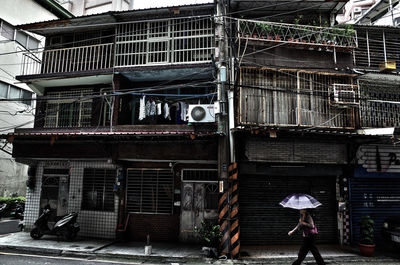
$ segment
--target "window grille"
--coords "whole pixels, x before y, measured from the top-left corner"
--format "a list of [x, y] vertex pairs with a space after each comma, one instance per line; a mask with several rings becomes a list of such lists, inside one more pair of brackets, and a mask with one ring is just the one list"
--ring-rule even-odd
[[83, 187], [82, 206], [82, 210], [114, 211], [114, 195], [113, 190], [115, 182], [116, 174], [116, 170], [112, 169], [103, 169], [85, 168], [83, 176]]
[[46, 97], [52, 98], [47, 101], [46, 107], [45, 122], [44, 128], [81, 127], [88, 127], [91, 125], [92, 107], [92, 99], [85, 99], [87, 96], [92, 94], [92, 89], [86, 89], [82, 90], [80, 89], [73, 90], [54, 92], [48, 92]]
[[173, 196], [174, 188], [173, 174], [170, 169], [128, 169], [127, 178], [127, 211], [134, 213], [170, 214], [173, 212]]
[[208, 18], [202, 19], [179, 19], [161, 20], [146, 22], [137, 22], [119, 25], [117, 29], [116, 44], [116, 66], [130, 66], [160, 64], [170, 64], [189, 63], [210, 62], [214, 47], [214, 31], [212, 21]]
[[218, 174], [217, 170], [213, 169], [183, 169], [182, 172], [182, 181], [193, 182], [214, 182], [218, 181]]
[[219, 188], [217, 183], [207, 183], [205, 186], [205, 207], [204, 205], [205, 210], [217, 210], [218, 208], [218, 202], [219, 192]]

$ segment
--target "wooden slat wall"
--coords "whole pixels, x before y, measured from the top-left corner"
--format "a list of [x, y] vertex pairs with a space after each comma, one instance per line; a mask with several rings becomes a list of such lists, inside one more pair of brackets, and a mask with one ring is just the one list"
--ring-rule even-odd
[[239, 91], [239, 123], [242, 125], [257, 125], [294, 126], [292, 125], [323, 127], [342, 128], [354, 128], [355, 124], [355, 112], [353, 108], [338, 108], [330, 105], [329, 98], [331, 86], [335, 83], [346, 84], [352, 84], [354, 78], [349, 75], [336, 75], [325, 73], [308, 72], [297, 70], [244, 67], [241, 70], [241, 85]]

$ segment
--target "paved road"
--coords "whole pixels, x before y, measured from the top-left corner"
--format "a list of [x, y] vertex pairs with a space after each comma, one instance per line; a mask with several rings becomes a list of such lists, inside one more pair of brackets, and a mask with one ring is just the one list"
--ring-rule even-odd
[[[95, 257], [84, 258], [71, 257], [55, 256], [35, 254], [30, 254], [7, 251], [0, 251], [0, 265], [49, 265], [53, 264], [60, 265], [102, 265], [106, 264], [115, 265], [134, 265], [138, 264], [145, 265], [166, 264], [175, 265], [182, 264], [163, 261], [163, 263], [128, 260], [105, 260], [95, 259]], [[400, 265], [400, 260], [398, 259], [382, 257], [383, 258], [373, 258], [367, 259], [363, 258], [359, 260], [353, 258], [345, 260], [328, 260], [328, 264], [337, 265]], [[185, 263], [184, 265], [210, 264], [215, 265], [242, 265], [247, 264], [251, 265], [272, 264], [280, 265], [287, 264], [285, 265], [292, 263], [288, 260], [277, 260], [273, 261], [249, 261], [221, 262], [221, 261], [202, 263]], [[309, 265], [317, 263], [309, 261], [303, 264]]]

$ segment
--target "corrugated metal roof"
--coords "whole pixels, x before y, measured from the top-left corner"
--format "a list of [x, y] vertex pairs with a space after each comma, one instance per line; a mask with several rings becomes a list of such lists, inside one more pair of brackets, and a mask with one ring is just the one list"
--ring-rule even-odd
[[63, 22], [76, 20], [95, 17], [98, 16], [110, 16], [122, 14], [137, 13], [152, 11], [163, 10], [169, 10], [172, 8], [188, 8], [192, 9], [198, 7], [209, 7], [209, 8], [213, 7], [213, 4], [207, 3], [205, 4], [197, 4], [179, 5], [167, 6], [163, 7], [139, 9], [129, 10], [115, 11], [111, 11], [100, 13], [85, 15], [76, 17], [69, 19], [60, 19], [46, 20], [33, 23], [22, 24], [18, 25], [17, 26], [28, 30], [28, 26], [32, 26], [44, 23], [57, 22], [55, 21]]
[[45, 129], [41, 128], [25, 129], [16, 129], [14, 133], [11, 133], [0, 135], [0, 138], [19, 137], [44, 136], [171, 136], [190, 135], [201, 136], [216, 135], [216, 128], [210, 126], [200, 129], [193, 126], [185, 125], [154, 125], [150, 126], [144, 125], [128, 125], [126, 126], [120, 126], [114, 127], [111, 131], [109, 127], [91, 128], [71, 129], [67, 128], [63, 129]]

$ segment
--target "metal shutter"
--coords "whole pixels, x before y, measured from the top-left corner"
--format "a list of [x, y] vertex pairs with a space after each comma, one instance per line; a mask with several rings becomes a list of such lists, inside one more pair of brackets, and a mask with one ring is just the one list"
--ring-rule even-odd
[[318, 243], [337, 243], [337, 224], [335, 190], [335, 177], [299, 177], [247, 175], [240, 175], [239, 187], [241, 242], [244, 245], [292, 244], [298, 244], [301, 240], [301, 235], [300, 231], [291, 237], [287, 236], [288, 231], [295, 227], [299, 218], [299, 211], [291, 209], [286, 209], [280, 206], [278, 203], [288, 195], [294, 193], [307, 193], [313, 196], [323, 204], [315, 212], [315, 219], [319, 232]]
[[350, 186], [351, 224], [352, 243], [359, 243], [361, 217], [369, 214], [375, 223], [375, 244], [382, 244], [381, 231], [383, 221], [388, 217], [394, 215], [400, 215], [400, 209], [399, 205], [400, 199], [400, 179], [390, 178], [354, 178], [350, 180]]
[[172, 214], [173, 210], [173, 191], [174, 183], [173, 174], [170, 169], [128, 169], [127, 174], [127, 211], [131, 213], [142, 213], [165, 214]]

